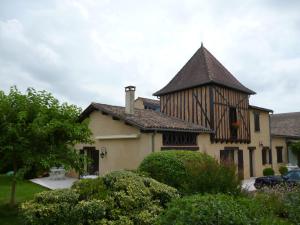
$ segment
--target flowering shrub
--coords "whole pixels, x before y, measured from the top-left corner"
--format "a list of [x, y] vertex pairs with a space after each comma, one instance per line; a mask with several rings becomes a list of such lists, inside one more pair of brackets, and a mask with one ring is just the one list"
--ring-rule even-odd
[[33, 200], [22, 204], [21, 209], [25, 219], [25, 224], [42, 225], [68, 225], [66, 224], [81, 225], [97, 224], [106, 225], [128, 225], [133, 224], [152, 225], [155, 221], [157, 216], [163, 211], [168, 202], [179, 197], [177, 190], [164, 184], [160, 183], [153, 179], [141, 176], [135, 173], [124, 171], [119, 171], [108, 174], [102, 178], [83, 180], [76, 182], [70, 190], [63, 190], [49, 191], [38, 194]]

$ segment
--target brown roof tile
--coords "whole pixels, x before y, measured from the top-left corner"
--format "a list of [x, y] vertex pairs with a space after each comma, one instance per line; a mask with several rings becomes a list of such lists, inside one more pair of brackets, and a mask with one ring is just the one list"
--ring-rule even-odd
[[81, 114], [80, 119], [81, 121], [88, 116], [92, 111], [97, 110], [102, 111], [100, 112], [106, 113], [114, 117], [124, 121], [129, 124], [137, 127], [143, 130], [148, 131], [158, 131], [162, 130], [167, 131], [180, 131], [191, 132], [208, 133], [213, 132], [209, 129], [196, 124], [191, 123], [172, 117], [170, 117], [160, 112], [154, 111], [153, 110], [135, 109], [134, 115], [126, 114], [124, 107], [108, 105], [104, 104], [96, 103], [91, 103], [89, 107]]
[[281, 136], [295, 138], [300, 138], [300, 112], [295, 112], [293, 113], [289, 113], [275, 114], [271, 116], [271, 134], [275, 136]]
[[136, 100], [140, 99], [145, 103], [151, 105], [153, 105], [159, 107], [160, 105], [160, 101], [155, 99], [151, 99], [142, 97], [138, 97]]
[[170, 82], [163, 88], [152, 95], [158, 96], [162, 95], [176, 91], [198, 86], [215, 83], [224, 86], [249, 94], [255, 94], [255, 92], [249, 89], [240, 83], [206, 48], [204, 48], [202, 44], [201, 46], [197, 51]]

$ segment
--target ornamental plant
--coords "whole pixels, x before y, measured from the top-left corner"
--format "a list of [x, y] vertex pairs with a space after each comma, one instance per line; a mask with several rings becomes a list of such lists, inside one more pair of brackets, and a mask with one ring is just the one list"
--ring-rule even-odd
[[220, 165], [217, 160], [204, 153], [189, 151], [181, 151], [175, 150], [173, 151], [164, 151], [152, 153], [143, 160], [139, 167], [139, 171], [161, 182], [176, 188], [182, 193], [188, 195], [198, 193], [228, 193], [235, 194], [240, 192], [240, 184], [236, 175], [235, 166], [233, 165]]
[[72, 224], [75, 225], [92, 225], [96, 224], [107, 225], [131, 225], [150, 225], [154, 224], [159, 214], [165, 209], [167, 204], [173, 199], [179, 198], [178, 191], [175, 189], [150, 178], [144, 177], [135, 173], [127, 171], [112, 172], [102, 178], [81, 180], [75, 183], [70, 190], [65, 190], [49, 191], [36, 195], [34, 199], [21, 205], [21, 211], [25, 220], [25, 224], [62, 225]]
[[271, 168], [265, 168], [263, 171], [263, 175], [266, 176], [273, 176], [275, 173], [273, 169]]

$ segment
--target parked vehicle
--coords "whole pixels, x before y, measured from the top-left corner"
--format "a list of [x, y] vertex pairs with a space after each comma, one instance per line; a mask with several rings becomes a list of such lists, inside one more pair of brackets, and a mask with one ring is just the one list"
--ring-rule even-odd
[[259, 189], [265, 186], [269, 186], [270, 187], [285, 183], [286, 184], [292, 186], [299, 184], [300, 186], [300, 169], [293, 169], [295, 170], [288, 171], [288, 173], [282, 176], [269, 176], [259, 177], [255, 179], [255, 183], [254, 184], [255, 188]]

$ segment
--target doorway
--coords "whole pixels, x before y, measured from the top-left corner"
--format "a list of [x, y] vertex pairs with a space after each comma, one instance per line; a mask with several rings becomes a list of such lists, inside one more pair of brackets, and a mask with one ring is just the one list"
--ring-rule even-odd
[[254, 177], [254, 153], [255, 147], [248, 147], [249, 151], [249, 169], [250, 177]]
[[97, 149], [94, 147], [84, 147], [82, 151], [87, 155], [88, 161], [86, 169], [88, 174], [91, 175], [99, 175], [99, 150], [95, 150]]

